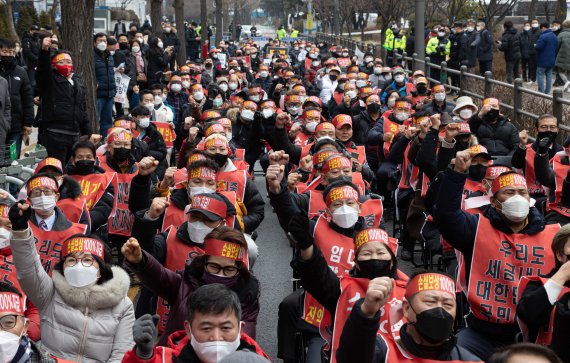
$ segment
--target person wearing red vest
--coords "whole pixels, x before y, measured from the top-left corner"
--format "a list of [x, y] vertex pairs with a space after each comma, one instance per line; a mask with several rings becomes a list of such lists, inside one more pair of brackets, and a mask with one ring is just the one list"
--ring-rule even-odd
[[545, 225], [543, 216], [539, 210], [530, 207], [530, 199], [524, 176], [513, 172], [503, 173], [494, 180], [491, 190], [490, 206], [484, 209], [483, 213], [471, 214], [461, 210], [464, 186], [471, 163], [471, 154], [467, 149], [456, 154], [454, 169], [450, 168], [442, 173], [440, 190], [446, 191], [437, 195], [434, 211], [434, 219], [443, 237], [452, 246], [463, 254], [465, 266], [458, 279], [467, 286], [461, 286], [466, 293], [471, 313], [466, 317], [467, 327], [458, 334], [459, 344], [486, 361], [496, 348], [513, 343], [520, 330], [515, 321], [518, 282], [521, 277], [546, 273], [554, 267], [554, 257], [550, 249], [550, 242], [560, 225]]
[[387, 282], [377, 279], [371, 281], [364, 297], [358, 300], [351, 311], [342, 332], [336, 358], [338, 363], [360, 362], [377, 363], [388, 362], [392, 363], [416, 361], [437, 362], [481, 362], [481, 359], [462, 346], [453, 333], [454, 320], [456, 315], [456, 306], [455, 283], [452, 277], [441, 273], [429, 272], [420, 272], [411, 276], [406, 287], [401, 309], [396, 311], [392, 308], [390, 312], [391, 323], [398, 322], [398, 318], [404, 317], [407, 321], [399, 330], [387, 329], [391, 336], [377, 335], [381, 327], [381, 316], [391, 298], [392, 288], [395, 284], [391, 281]]
[[243, 320], [246, 324], [243, 329], [249, 336], [255, 337], [256, 327], [259, 308], [260, 285], [258, 280], [248, 269], [247, 243], [242, 232], [226, 226], [221, 226], [216, 228], [206, 236], [204, 243], [204, 254], [194, 257], [190, 264], [185, 265], [182, 275], [171, 270], [160, 264], [152, 255], [142, 250], [137, 240], [132, 238], [125, 243], [122, 250], [128, 268], [136, 274], [143, 284], [155, 294], [164, 299], [170, 306], [170, 311], [164, 333], [159, 341], [159, 345], [166, 345], [169, 334], [185, 328], [184, 321], [188, 311], [187, 307], [192, 293], [201, 286], [211, 284], [221, 284], [227, 286], [238, 295], [243, 313]]
[[531, 276], [521, 280], [519, 288], [520, 299], [517, 305], [517, 315], [524, 334], [524, 340], [551, 347], [566, 363], [570, 357], [570, 352], [567, 345], [570, 340], [570, 307], [568, 303], [570, 299], [570, 225], [566, 225], [557, 232], [552, 242], [552, 250], [555, 256], [555, 266], [549, 273], [539, 276]]
[[225, 358], [238, 351], [250, 351], [269, 362], [269, 358], [257, 343], [248, 335], [244, 332], [246, 324], [242, 315], [242, 309], [238, 295], [230, 289], [220, 284], [212, 284], [198, 287], [191, 295], [186, 308], [187, 313], [183, 317], [183, 332], [185, 336], [176, 347], [154, 346], [158, 333], [156, 326], [157, 316], [144, 315], [135, 322], [133, 333], [136, 345], [131, 351], [127, 352], [122, 363], [169, 363], [174, 362], [197, 363], [205, 363], [222, 362]]
[[69, 362], [63, 360], [51, 357], [48, 353], [41, 349], [40, 345], [36, 344], [30, 333], [31, 324], [27, 312], [27, 300], [21, 292], [16, 288], [4, 282], [0, 282], [0, 300], [4, 301], [0, 309], [0, 361], [5, 362], [31, 363], [36, 362], [44, 363]]
[[[522, 170], [527, 180], [529, 187], [529, 191], [534, 199], [544, 199], [546, 195], [541, 183], [538, 180], [537, 172], [534, 163], [536, 153], [546, 154], [551, 165], [555, 154], [563, 150], [563, 146], [556, 142], [556, 138], [559, 130], [557, 118], [549, 114], [544, 114], [539, 117], [535, 123], [536, 139], [532, 144], [529, 144], [529, 135], [527, 130], [519, 131], [520, 145], [514, 149], [511, 162], [513, 167]], [[544, 139], [548, 139], [549, 142], [539, 151], [539, 142]]]
[[[13, 262], [12, 252], [10, 246], [10, 222], [8, 218], [10, 204], [5, 204], [9, 197], [8, 193], [0, 190], [0, 285], [5, 284], [18, 290], [20, 294], [24, 295], [19, 285], [16, 275], [16, 269]], [[24, 315], [28, 321], [27, 334], [32, 341], [37, 341], [41, 339], [40, 332], [40, 316], [37, 308], [27, 297], [25, 300], [25, 311]]]
[[116, 176], [116, 172], [107, 172], [99, 166], [95, 165], [96, 157], [96, 150], [94, 145], [88, 141], [79, 141], [72, 147], [72, 155], [65, 169], [70, 178], [72, 178], [79, 183], [80, 189], [86, 200], [86, 207], [89, 212], [92, 230], [96, 231], [102, 226], [106, 224], [113, 209], [114, 201], [114, 193], [113, 180]]
[[358, 164], [355, 166], [362, 165], [367, 165], [365, 149], [363, 145], [358, 145], [352, 140], [353, 138], [352, 117], [348, 115], [344, 114], [338, 114], [333, 118], [331, 122], [335, 128], [335, 136], [337, 141], [342, 144], [351, 155], [353, 160], [355, 160]]
[[[330, 326], [333, 346], [332, 351], [332, 357], [334, 357], [338, 346], [338, 341], [346, 316], [345, 312], [341, 311], [338, 317], [339, 306], [345, 306], [349, 301], [345, 292], [355, 287], [347, 285], [359, 284], [362, 279], [363, 285], [374, 284], [384, 285], [386, 291], [394, 289], [400, 289], [403, 296], [403, 288], [406, 282], [398, 277], [397, 260], [392, 248], [396, 248], [397, 241], [389, 237], [387, 232], [378, 228], [369, 228], [361, 230], [354, 236], [354, 259], [355, 267], [351, 269], [348, 276], [340, 277], [336, 275], [330, 267], [321, 250], [317, 245], [309, 232], [310, 222], [306, 216], [294, 216], [291, 222], [291, 234], [295, 240], [298, 253], [292, 263], [292, 267], [298, 272], [303, 286], [327, 311], [330, 316]], [[363, 361], [367, 360], [354, 359], [353, 361]], [[324, 325], [321, 321], [321, 331]]]
[[551, 142], [551, 138], [543, 138], [538, 144], [537, 150], [543, 149], [535, 153], [534, 160], [534, 173], [538, 182], [550, 190], [546, 203], [547, 205], [545, 219], [548, 223], [558, 223], [564, 225], [570, 222], [570, 178], [568, 178], [568, 171], [570, 171], [570, 136], [563, 141], [563, 151], [558, 152], [551, 159], [548, 146]]

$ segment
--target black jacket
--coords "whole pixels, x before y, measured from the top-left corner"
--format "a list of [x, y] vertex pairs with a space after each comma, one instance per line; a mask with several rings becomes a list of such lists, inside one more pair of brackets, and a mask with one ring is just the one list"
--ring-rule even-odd
[[462, 32], [450, 35], [449, 39], [451, 43], [450, 49], [450, 53], [448, 65], [455, 69], [459, 69], [463, 65], [467, 65], [468, 61], [469, 39], [468, 35], [462, 31]]
[[528, 55], [531, 56], [536, 56], [537, 52], [535, 46], [541, 34], [541, 31], [537, 28], [531, 28], [528, 33], [526, 40], [527, 41], [526, 46], [528, 46]]
[[491, 61], [493, 58], [493, 36], [491, 32], [486, 28], [479, 32], [479, 37], [477, 47], [477, 59], [480, 61]]
[[360, 114], [353, 117], [353, 141], [358, 145], [367, 145], [367, 137], [368, 133], [381, 118], [381, 115], [377, 120], [373, 120], [367, 110], [363, 110]]
[[50, 52], [41, 50], [39, 56], [38, 68], [36, 74], [36, 79], [39, 90], [41, 101], [41, 117], [38, 117], [40, 129], [54, 130], [77, 135], [89, 135], [92, 133], [91, 124], [86, 111], [86, 92], [85, 87], [81, 78], [74, 74], [71, 79], [73, 81], [73, 85], [64, 77], [52, 69], [50, 62]]
[[116, 86], [114, 74], [114, 68], [115, 66], [113, 56], [106, 50], [102, 52], [97, 49], [94, 49], [94, 59], [95, 73], [97, 85], [97, 98], [111, 98], [115, 96], [116, 92]]
[[33, 125], [34, 117], [33, 90], [26, 71], [22, 67], [14, 65], [16, 66], [9, 68], [0, 67], [0, 76], [7, 80], [10, 92], [11, 108], [11, 132], [20, 132], [23, 126], [31, 127]]
[[159, 72], [163, 72], [167, 68], [170, 57], [168, 54], [161, 49], [155, 46], [150, 47], [147, 55], [148, 62], [147, 69], [147, 79], [149, 84], [159, 83], [161, 76]]
[[24, 58], [26, 63], [29, 68], [34, 68], [38, 66], [39, 59], [40, 45], [39, 41], [37, 36], [33, 36], [27, 31], [22, 38], [22, 50]]
[[431, 115], [446, 113], [451, 117], [453, 117], [453, 111], [455, 107], [455, 105], [453, 102], [445, 101], [441, 107], [434, 101], [433, 101], [428, 104], [429, 105], [424, 106], [423, 110], [427, 112]]
[[145, 130], [145, 135], [140, 140], [148, 145], [148, 155], [153, 157], [160, 162], [166, 158], [167, 150], [165, 143], [162, 136], [154, 124], [150, 123], [148, 127]]
[[511, 28], [503, 33], [501, 40], [501, 44], [498, 49], [503, 52], [505, 57], [505, 61], [516, 61], [521, 59], [521, 40], [520, 36], [515, 28]]
[[476, 66], [477, 64], [477, 47], [475, 43], [476, 39], [477, 39], [478, 33], [475, 29], [471, 32], [466, 32], [467, 38], [468, 36], [467, 56], [466, 63], [467, 67], [471, 68]]
[[497, 156], [503, 156], [512, 155], [520, 141], [517, 128], [503, 115], [499, 115], [497, 123], [490, 124], [480, 119], [477, 112], [469, 120], [470, 131], [477, 136], [479, 143], [486, 147], [490, 155]]

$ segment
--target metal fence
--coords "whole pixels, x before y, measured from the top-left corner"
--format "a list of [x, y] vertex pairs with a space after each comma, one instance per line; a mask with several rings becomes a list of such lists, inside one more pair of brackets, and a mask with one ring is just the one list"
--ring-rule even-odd
[[[558, 119], [560, 129], [569, 134], [570, 128], [566, 122], [564, 106], [570, 106], [570, 99], [564, 99], [562, 89], [554, 88], [552, 95], [546, 94], [524, 87], [523, 80], [519, 78], [512, 84], [494, 79], [491, 72], [486, 72], [483, 76], [467, 72], [467, 66], [462, 66], [459, 70], [448, 67], [446, 61], [439, 64], [431, 63], [429, 57], [422, 59], [418, 58], [415, 52], [411, 57], [405, 53], [396, 56], [406, 70], [410, 64], [412, 69], [417, 69], [419, 64], [424, 65], [429, 82], [438, 83], [447, 79], [449, 75], [458, 76], [461, 87], [456, 87], [444, 82], [445, 87], [450, 90], [457, 91], [460, 96], [464, 95], [481, 100], [490, 97], [496, 97], [501, 99], [501, 106], [511, 114], [511, 121], [520, 129], [524, 128], [522, 120], [524, 116], [536, 121], [540, 115], [527, 111], [523, 102], [523, 95], [529, 95], [549, 103], [549, 112]], [[377, 45], [360, 42], [348, 38], [320, 33], [314, 35], [308, 37], [313, 41], [321, 41], [331, 44], [339, 44], [354, 52], [358, 48], [361, 52], [369, 51], [378, 57], [381, 53]], [[503, 87], [512, 92], [512, 100], [507, 101], [503, 98], [497, 97], [496, 86]], [[483, 94], [474, 92], [466, 87], [473, 80], [483, 81]], [[431, 74], [434, 69], [440, 71], [440, 80], [432, 79]]]

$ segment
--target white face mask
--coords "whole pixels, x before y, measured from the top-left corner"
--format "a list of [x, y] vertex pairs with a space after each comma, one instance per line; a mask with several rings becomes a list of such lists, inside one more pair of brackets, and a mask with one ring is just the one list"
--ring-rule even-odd
[[194, 222], [187, 222], [187, 229], [191, 240], [197, 243], [203, 244], [206, 235], [211, 232], [214, 228], [209, 227], [201, 221]]
[[144, 38], [140, 38], [140, 37], [136, 39], [141, 45], [144, 41]]
[[356, 96], [356, 91], [350, 90], [351, 91], [346, 91], [346, 97], [347, 95], [350, 99], [354, 99]]
[[230, 354], [236, 351], [240, 344], [240, 340], [241, 330], [237, 336], [235, 340], [230, 342], [222, 341], [208, 341], [203, 343], [197, 342], [193, 334], [190, 343], [196, 354], [201, 361], [205, 363], [217, 363]]
[[311, 63], [313, 67], [318, 67], [320, 65], [320, 61], [316, 60], [318, 61], [312, 61], [312, 63]]
[[436, 101], [441, 102], [445, 100], [446, 96], [446, 94], [444, 93], [436, 93], [434, 96], [434, 98]]
[[56, 199], [55, 195], [50, 196], [46, 196], [42, 195], [40, 196], [31, 198], [32, 209], [45, 213], [50, 213], [54, 211], [56, 204]]
[[373, 71], [375, 75], [380, 75], [382, 71], [383, 70], [379, 67], [374, 67]]
[[259, 73], [260, 77], [264, 78], [268, 77], [268, 71], [262, 71]]
[[170, 33], [171, 32], [171, 28], [166, 28], [164, 29], [166, 33]]
[[194, 99], [197, 101], [201, 101], [203, 99], [204, 95], [205, 94], [201, 91], [198, 91], [193, 93]]
[[81, 262], [77, 262], [76, 266], [68, 267], [64, 268], [64, 276], [67, 281], [70, 285], [74, 287], [79, 288], [94, 284], [98, 278], [98, 269], [94, 266], [85, 267]]
[[148, 118], [144, 118], [139, 120], [139, 126], [144, 129], [146, 129], [150, 124], [150, 119]]
[[182, 85], [177, 83], [173, 84], [172, 84], [170, 88], [171, 90], [172, 91], [176, 93], [180, 92], [182, 88]]
[[332, 213], [332, 221], [337, 225], [342, 228], [349, 228], [353, 227], [356, 223], [358, 219], [358, 211], [354, 208], [347, 205], [343, 205]]
[[328, 140], [335, 141], [332, 137], [328, 136], [323, 136], [318, 138], [317, 137], [317, 142], [319, 142], [323, 140]]
[[446, 33], [444, 32], [438, 32], [438, 37], [444, 37]]
[[395, 104], [395, 99], [390, 99], [387, 101], [387, 105], [389, 108], [393, 108]]
[[407, 120], [410, 116], [408, 113], [404, 112], [398, 112], [394, 114], [396, 115], [395, 116], [398, 121], [403, 121]]
[[11, 232], [10, 231], [4, 228], [0, 228], [0, 250], [6, 248], [7, 246], [8, 248], [10, 244]]
[[372, 58], [368, 57], [364, 59], [364, 62], [367, 63], [371, 62], [374, 60]]
[[260, 96], [258, 95], [254, 95], [249, 97], [251, 101], [256, 102], [256, 103], [260, 101]]
[[267, 108], [262, 110], [263, 117], [267, 119], [273, 116], [274, 112], [273, 109], [269, 108]]
[[16, 354], [19, 348], [21, 336], [5, 331], [0, 331], [0, 363], [10, 363]]
[[155, 96], [154, 97], [154, 101], [153, 101], [155, 106], [158, 106], [162, 104], [162, 97], [157, 95]]
[[148, 103], [144, 105], [148, 110], [152, 113], [152, 112], [154, 109], [154, 103]]
[[140, 51], [140, 47], [134, 46], [132, 48], [132, 52], [137, 53]]
[[403, 76], [405, 75], [396, 75], [394, 78], [394, 79], [397, 83], [401, 83], [403, 82], [405, 77]]
[[483, 28], [480, 26], [478, 26], [476, 27], [477, 31], [481, 31]]
[[318, 125], [318, 122], [312, 121], [305, 124], [305, 128], [308, 132], [313, 133], [314, 133], [315, 130], [317, 125]]
[[114, 55], [115, 53], [115, 51], [113, 50], [109, 52], [111, 53], [109, 54]]
[[252, 111], [248, 109], [243, 109], [241, 112], [241, 118], [246, 121], [252, 121], [254, 118], [254, 111]]
[[365, 87], [367, 83], [367, 81], [363, 80], [357, 80], [356, 82], [356, 86], [359, 88]]
[[158, 41], [157, 46], [162, 49], [163, 47], [163, 42], [159, 42]]
[[539, 27], [539, 24], [535, 23], [537, 24], [534, 23], [531, 25], [533, 29], [534, 27], [535, 29]]
[[231, 83], [229, 83], [228, 86], [230, 90], [236, 90], [238, 86], [237, 83], [233, 82]]
[[182, 81], [182, 86], [187, 89], [189, 88], [191, 84], [190, 81]]
[[460, 110], [459, 115], [462, 119], [469, 119], [473, 115], [473, 111], [470, 109], [462, 109], [464, 110]]
[[233, 135], [231, 131], [226, 133], [226, 139], [227, 137], [228, 142], [232, 140], [233, 136]]
[[105, 42], [102, 42], [98, 43], [96, 47], [98, 47], [96, 48], [102, 52], [107, 49], [107, 43]]
[[501, 204], [502, 214], [508, 219], [513, 222], [520, 222], [527, 218], [529, 212], [530, 204], [527, 199], [520, 195], [516, 195], [511, 197]]
[[525, 31], [529, 31], [530, 29], [530, 27], [529, 26], [525, 26], [524, 29]]
[[300, 109], [299, 107], [293, 106], [289, 106], [288, 108], [287, 106], [287, 110], [292, 116], [296, 116], [299, 113]]
[[223, 92], [227, 92], [228, 90], [228, 84], [224, 83], [223, 83], [219, 85], [219, 87]]

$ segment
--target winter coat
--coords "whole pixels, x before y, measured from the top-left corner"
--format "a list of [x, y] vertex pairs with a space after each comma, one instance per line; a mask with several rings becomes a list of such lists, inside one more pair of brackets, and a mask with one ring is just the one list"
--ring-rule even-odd
[[441, 107], [434, 101], [433, 101], [425, 106], [424, 106], [423, 110], [427, 112], [431, 115], [446, 113], [451, 117], [453, 117], [453, 111], [455, 107], [455, 103], [448, 101], [444, 101], [443, 105]]
[[471, 32], [466, 32], [467, 38], [468, 36], [467, 47], [467, 58], [466, 63], [467, 67], [472, 68], [476, 66], [477, 64], [477, 50], [476, 41], [479, 33], [475, 30]]
[[4, 144], [4, 140], [6, 140], [7, 133], [8, 133], [11, 127], [11, 100], [8, 83], [6, 79], [0, 77], [0, 144]]
[[161, 77], [161, 73], [167, 69], [170, 56], [160, 48], [154, 46], [149, 49], [147, 56], [148, 61], [147, 70], [147, 76], [148, 84], [151, 85], [155, 83], [159, 83]]
[[493, 57], [493, 35], [489, 30], [485, 28], [480, 32], [478, 37], [476, 41], [477, 51], [477, 59], [480, 61], [492, 61]]
[[30, 35], [30, 32], [26, 32], [22, 38], [22, 50], [23, 54], [26, 64], [29, 68], [33, 69], [38, 66], [39, 59], [40, 45], [39, 41], [37, 36]]
[[[167, 301], [170, 306], [169, 318], [164, 333], [159, 341], [159, 345], [165, 345], [169, 334], [184, 328], [183, 322], [187, 317], [187, 304], [191, 293], [204, 284], [201, 278], [203, 271], [199, 271], [193, 264], [187, 265], [182, 275], [171, 271], [162, 265], [147, 252], [143, 250], [143, 260], [140, 264], [134, 265], [126, 262], [126, 266], [137, 275], [144, 285], [154, 293]], [[240, 278], [237, 283], [230, 288], [236, 292], [240, 300], [242, 309], [242, 319], [246, 324], [244, 332], [250, 336], [255, 337], [255, 330], [259, 308], [260, 283], [252, 274], [247, 282]]]
[[556, 53], [558, 46], [558, 42], [557, 38], [554, 33], [549, 29], [544, 30], [536, 43], [535, 48], [537, 52], [537, 67], [546, 68], [551, 68], [555, 66], [556, 58]]
[[510, 28], [503, 33], [501, 40], [501, 44], [498, 49], [503, 52], [505, 57], [505, 61], [515, 61], [520, 60], [521, 56], [521, 43], [520, 36], [515, 28]]
[[16, 65], [10, 68], [0, 68], [0, 76], [4, 78], [8, 81], [8, 86], [10, 91], [11, 109], [11, 132], [21, 132], [23, 126], [31, 127], [33, 125], [34, 117], [33, 90], [26, 71], [21, 67]]
[[55, 356], [70, 360], [85, 362], [121, 362], [124, 355], [133, 345], [132, 328], [135, 320], [133, 304], [127, 296], [130, 280], [126, 272], [117, 266], [112, 267], [113, 278], [103, 283], [80, 288], [71, 287], [60, 271], [54, 270], [51, 279], [44, 269], [36, 250], [35, 239], [30, 229], [23, 231], [13, 231], [11, 245], [20, 285], [27, 296], [38, 308], [41, 316], [41, 337], [42, 345], [47, 351]]
[[102, 52], [96, 49], [94, 51], [94, 59], [95, 73], [97, 85], [97, 98], [111, 98], [115, 96], [116, 92], [116, 86], [114, 74], [114, 63], [113, 56], [107, 51]]
[[532, 28], [528, 33], [529, 57], [530, 56], [535, 56], [537, 53], [535, 46], [541, 34], [540, 30], [537, 28]]
[[496, 123], [492, 124], [482, 121], [476, 112], [469, 120], [469, 125], [472, 133], [477, 136], [480, 144], [486, 147], [491, 155], [496, 156], [503, 156], [512, 155], [520, 141], [517, 128], [503, 115], [499, 115]]
[[87, 135], [91, 134], [91, 124], [86, 111], [86, 91], [82, 79], [74, 74], [71, 79], [73, 84], [67, 79], [52, 69], [50, 61], [50, 52], [41, 50], [39, 57], [38, 69], [36, 73], [36, 79], [41, 100], [41, 117], [39, 123], [39, 127], [43, 129], [52, 130], [63, 131], [72, 135]]
[[562, 70], [569, 71], [570, 69], [570, 29], [565, 29], [557, 36], [557, 47], [558, 51], [556, 61], [556, 67]]
[[466, 65], [468, 61], [469, 37], [465, 32], [461, 32], [454, 34], [450, 35], [449, 40], [451, 42], [449, 58], [448, 65], [455, 69], [459, 69], [462, 65]]
[[521, 53], [521, 58], [524, 59], [528, 59], [529, 57], [529, 53], [531, 45], [529, 44], [530, 34], [530, 30], [528, 31], [524, 30], [520, 33]]
[[166, 158], [167, 150], [166, 145], [162, 136], [154, 124], [150, 123], [148, 127], [144, 129], [145, 135], [141, 138], [137, 138], [144, 142], [148, 145], [148, 155], [153, 157], [160, 162]]

